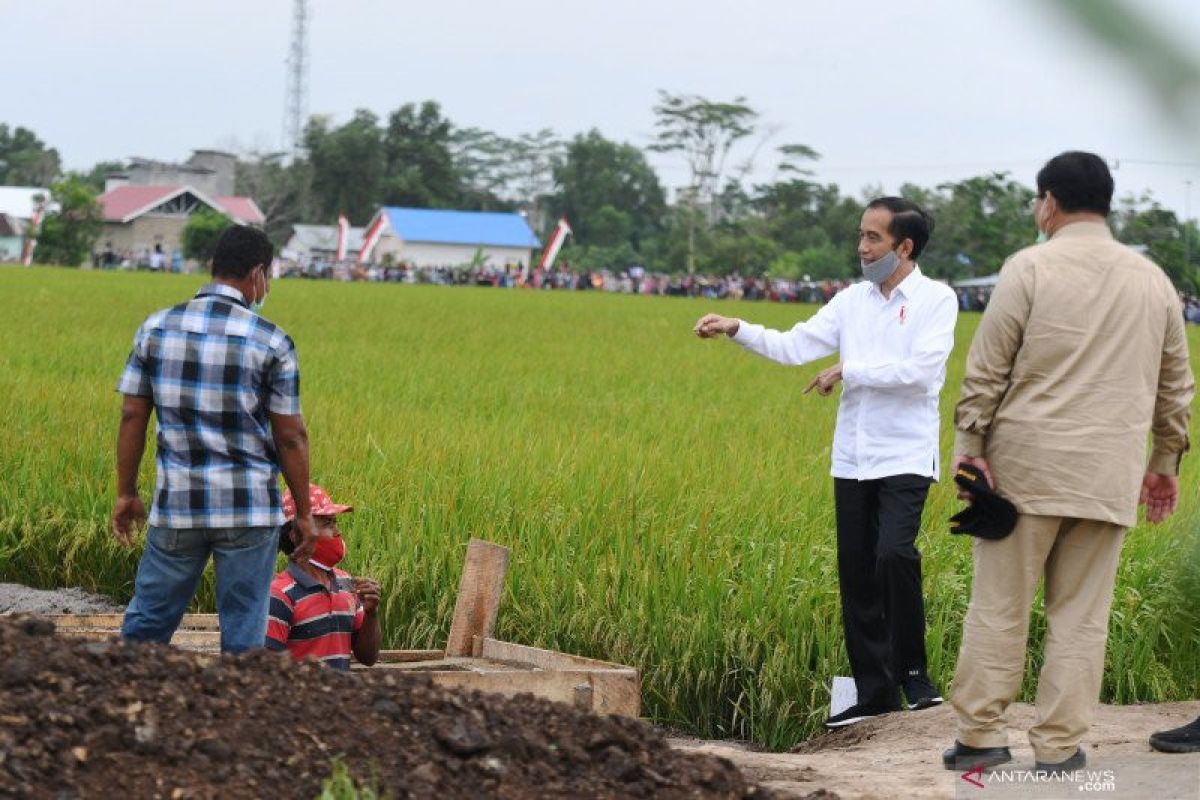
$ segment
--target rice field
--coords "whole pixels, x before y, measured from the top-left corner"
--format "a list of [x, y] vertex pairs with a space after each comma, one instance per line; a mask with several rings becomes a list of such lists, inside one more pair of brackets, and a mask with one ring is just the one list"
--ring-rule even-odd
[[[349, 570], [381, 580], [387, 647], [437, 647], [448, 631], [464, 545], [472, 535], [509, 545], [514, 554], [497, 631], [500, 638], [620, 661], [643, 670], [645, 712], [655, 720], [706, 737], [738, 737], [783, 749], [814, 732], [827, 711], [830, 678], [849, 673], [840, 629], [829, 452], [837, 398], [800, 394], [821, 363], [791, 370], [748, 355], [729, 342], [695, 340], [690, 325], [707, 309], [787, 328], [814, 307], [606, 295], [602, 294], [276, 280], [265, 314], [291, 332], [299, 348], [314, 479], [357, 510], [345, 524]], [[0, 267], [0, 557], [0, 579], [44, 587], [76, 585], [128, 600], [139, 550], [122, 550], [106, 531], [115, 489], [114, 449], [120, 398], [113, 390], [137, 326], [147, 313], [191, 296], [203, 277]], [[1185, 460], [1181, 511], [1164, 527], [1139, 526], [1128, 535], [1114, 607], [1103, 697], [1116, 703], [1192, 698], [1200, 694], [1200, 515], [1196, 496], [1198, 456]], [[970, 582], [969, 541], [949, 535], [945, 521], [960, 505], [944, 483], [931, 491], [922, 532], [931, 673], [944, 688], [952, 674]], [[952, 443], [950, 418], [977, 315], [962, 315], [942, 401], [944, 459]], [[144, 458], [141, 486], [148, 503], [153, 482], [152, 445]], [[198, 609], [213, 609], [211, 583], [205, 583]], [[1034, 649], [1026, 689], [1036, 673], [1041, 649]], [[1035, 610], [1034, 639], [1043, 629]], [[1200, 347], [1191, 329], [1193, 359]]]

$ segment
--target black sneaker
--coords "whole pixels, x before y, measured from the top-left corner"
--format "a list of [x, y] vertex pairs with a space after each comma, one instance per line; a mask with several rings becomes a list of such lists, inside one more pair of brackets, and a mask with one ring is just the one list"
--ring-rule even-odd
[[1086, 766], [1086, 754], [1082, 748], [1077, 748], [1075, 753], [1063, 761], [1059, 762], [1045, 762], [1037, 761], [1035, 764], [1035, 771], [1047, 773], [1051, 775], [1058, 775], [1064, 773], [1068, 773], [1082, 769]]
[[1176, 753], [1191, 753], [1200, 752], [1200, 717], [1193, 722], [1178, 728], [1154, 733], [1150, 736], [1149, 742], [1152, 748], [1161, 752]]
[[968, 771], [978, 768], [988, 768], [1010, 762], [1012, 758], [1011, 753], [1008, 747], [995, 747], [975, 748], [956, 741], [954, 747], [943, 752], [943, 764], [946, 769], [956, 771]]
[[941, 704], [944, 700], [923, 670], [913, 669], [908, 671], [902, 679], [900, 688], [903, 692], [909, 710], [921, 710]]
[[833, 729], [845, 727], [871, 718], [898, 711], [899, 707], [895, 705], [871, 704], [854, 704], [842, 712], [832, 716], [823, 723], [826, 728]]

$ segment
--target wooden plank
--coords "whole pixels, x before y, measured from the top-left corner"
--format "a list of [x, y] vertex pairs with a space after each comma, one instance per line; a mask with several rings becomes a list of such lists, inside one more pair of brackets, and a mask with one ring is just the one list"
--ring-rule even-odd
[[[218, 631], [193, 631], [177, 630], [170, 644], [185, 649], [217, 653], [220, 646], [220, 635]], [[104, 629], [92, 629], [80, 628], [61, 631], [63, 635], [70, 638], [91, 641], [99, 641], [110, 640], [119, 638], [119, 631]]]
[[640, 702], [641, 698], [640, 677], [636, 669], [629, 668], [629, 675], [616, 670], [610, 671], [596, 671], [588, 673], [593, 693], [591, 710], [599, 714], [614, 714], [635, 718], [640, 716]]
[[380, 650], [377, 664], [389, 664], [432, 661], [443, 658], [445, 654], [443, 650]]
[[510, 553], [508, 548], [477, 539], [471, 539], [468, 543], [467, 550], [452, 622], [445, 650], [447, 656], [458, 656], [465, 657], [473, 655], [473, 637], [488, 638], [493, 630], [502, 594]]
[[586, 676], [561, 672], [516, 672], [506, 673], [434, 672], [427, 673], [434, 683], [441, 686], [493, 693], [511, 697], [520, 694], [526, 693], [557, 702], [574, 705], [576, 686], [589, 685]]
[[[56, 628], [65, 632], [71, 629], [84, 628], [110, 629], [114, 631], [119, 631], [123, 620], [123, 613], [110, 613], [106, 614], [62, 614], [46, 615], [46, 618], [54, 622]], [[185, 614], [181, 622], [180, 629], [201, 630], [218, 630], [218, 614]]]
[[583, 671], [553, 671], [494, 673], [453, 672], [433, 672], [427, 673], [436, 685], [495, 693], [510, 697], [525, 693], [578, 708], [590, 694], [591, 706], [581, 710], [590, 710], [596, 713], [637, 717], [640, 713], [640, 687], [636, 674], [629, 675], [618, 672], [594, 673]]
[[629, 670], [634, 669], [628, 666], [550, 650], [517, 644], [487, 638], [482, 640], [478, 650], [479, 657], [499, 661], [526, 664], [544, 669]]

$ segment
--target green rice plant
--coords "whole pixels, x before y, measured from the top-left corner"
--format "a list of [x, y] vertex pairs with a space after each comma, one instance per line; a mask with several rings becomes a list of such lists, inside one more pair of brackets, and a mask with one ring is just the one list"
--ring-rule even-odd
[[[710, 309], [785, 328], [814, 312], [814, 307], [561, 292], [277, 280], [267, 312], [298, 342], [314, 479], [357, 510], [345, 521], [349, 570], [380, 580], [386, 645], [410, 648], [440, 647], [448, 631], [466, 539], [475, 536], [509, 546], [514, 554], [496, 631], [500, 638], [628, 663], [642, 669], [645, 713], [656, 721], [707, 737], [737, 737], [784, 749], [814, 732], [827, 710], [830, 679], [849, 673], [840, 624], [829, 452], [838, 399], [800, 393], [823, 363], [790, 370], [747, 354], [728, 342], [698, 342], [690, 332], [695, 319]], [[203, 277], [2, 267], [0, 295], [9, 299], [0, 335], [0, 577], [39, 586], [78, 585], [125, 601], [130, 595], [139, 551], [123, 551], [106, 530], [115, 490], [114, 451], [120, 398], [113, 390], [137, 326], [149, 312], [190, 297]], [[1194, 698], [1200, 681], [1196, 461], [1185, 458], [1181, 509], [1167, 524], [1129, 531], [1113, 609], [1103, 698], [1116, 703]], [[943, 688], [953, 675], [971, 578], [970, 542], [949, 534], [946, 519], [960, 507], [951, 484], [932, 489], [918, 542], [923, 552], [931, 673]], [[953, 409], [977, 315], [963, 314], [941, 401], [943, 459], [950, 456]], [[143, 498], [149, 501], [153, 480], [153, 441], [141, 470]], [[1040, 663], [1041, 607], [1033, 612], [1031, 664]], [[196, 609], [213, 609], [211, 579], [203, 583]]]

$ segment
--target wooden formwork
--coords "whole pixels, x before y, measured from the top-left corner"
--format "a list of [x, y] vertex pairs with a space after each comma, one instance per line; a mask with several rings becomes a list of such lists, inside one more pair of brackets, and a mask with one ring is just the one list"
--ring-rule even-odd
[[[492, 639], [509, 557], [509, 549], [473, 538], [469, 543], [449, 638], [445, 650], [382, 650], [374, 667], [355, 666], [355, 670], [418, 672], [439, 685], [510, 695], [525, 693], [568, 704], [582, 710], [635, 717], [640, 714], [640, 678], [637, 669], [624, 665]], [[173, 646], [209, 654], [219, 653], [220, 634], [217, 614], [187, 614], [172, 640]], [[121, 614], [92, 614], [88, 615], [49, 615], [62, 635], [86, 639], [109, 639], [119, 633]]]

